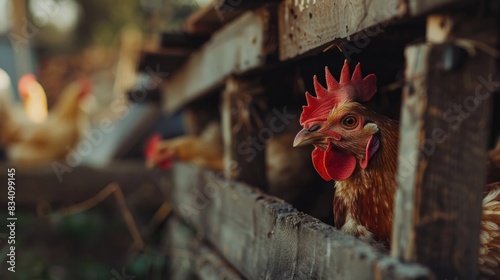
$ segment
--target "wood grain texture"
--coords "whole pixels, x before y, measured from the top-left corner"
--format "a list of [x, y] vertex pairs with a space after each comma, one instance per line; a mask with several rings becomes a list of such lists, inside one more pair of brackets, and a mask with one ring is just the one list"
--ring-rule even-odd
[[241, 74], [266, 64], [271, 56], [276, 53], [277, 45], [271, 38], [275, 38], [277, 30], [276, 24], [274, 24], [275, 6], [270, 4], [254, 11], [249, 11], [214, 34], [210, 40], [197, 51], [193, 53], [184, 65], [169, 79], [165, 83], [163, 87], [164, 95], [163, 109], [168, 113], [172, 113], [188, 103], [222, 86], [225, 78], [232, 74]]
[[216, 253], [213, 249], [206, 245], [201, 245], [198, 249], [195, 269], [196, 269], [198, 278], [201, 280], [217, 280], [221, 279], [228, 280], [243, 280], [244, 278], [240, 276], [236, 270], [232, 267], [220, 256]]
[[[336, 42], [340, 44], [341, 40], [349, 40], [349, 37], [372, 26], [387, 24], [389, 21], [404, 15], [405, 11], [405, 7], [400, 0], [376, 0], [370, 1], [358, 0], [352, 1], [348, 0], [336, 1], [325, 0], [311, 1], [303, 1], [285, 0], [280, 5], [278, 11], [280, 50], [280, 60], [288, 60], [315, 50], [319, 52], [328, 45]], [[368, 35], [374, 33], [380, 32], [380, 26], [368, 31]]]
[[214, 0], [209, 3], [192, 14], [187, 18], [184, 24], [184, 28], [188, 33], [211, 34], [234, 20], [247, 11], [258, 7], [270, 1], [240, 0]]
[[[486, 179], [486, 153], [492, 107], [485, 81], [496, 75], [495, 60], [485, 52], [479, 50], [473, 57], [469, 57], [466, 51], [457, 47], [452, 40], [448, 43], [431, 45], [427, 44], [411, 46], [406, 49], [407, 63], [405, 77], [406, 81], [402, 114], [398, 182], [399, 188], [396, 201], [392, 251], [392, 255], [406, 261], [417, 262], [426, 265], [434, 271], [439, 279], [475, 279], [477, 275], [477, 265], [481, 211], [481, 202]], [[476, 40], [491, 45], [495, 45], [496, 32], [491, 33], [490, 22], [472, 22], [462, 18], [459, 26], [454, 28], [454, 36]]]
[[178, 217], [173, 214], [167, 221], [166, 229], [164, 235], [165, 237], [163, 245], [167, 252], [167, 257], [169, 261], [168, 271], [169, 279], [190, 279], [213, 280], [223, 279], [228, 280], [239, 280], [243, 279], [234, 268], [229, 265], [212, 247], [201, 240], [199, 235]]
[[[406, 1], [392, 0], [374, 0], [370, 1], [360, 0], [343, 0], [339, 1], [321, 0], [313, 1], [308, 0], [302, 1], [286, 0], [281, 2], [278, 11], [278, 15], [280, 50], [280, 60], [287, 60], [325, 51], [335, 46], [347, 53], [355, 49], [360, 51], [370, 43], [370, 38], [379, 35], [387, 25], [404, 21], [408, 17], [418, 16], [444, 7], [467, 3], [472, 1], [460, 0], [446, 0], [430, 1], [410, 0]], [[347, 42], [354, 43], [347, 47], [343, 44]]]
[[389, 257], [383, 255], [370, 246], [327, 225], [307, 215], [300, 213], [290, 205], [246, 185], [225, 180], [218, 174], [202, 170], [194, 166], [176, 164], [173, 169], [174, 181], [172, 192], [174, 211], [198, 231], [235, 268], [247, 279], [433, 279], [428, 271], [417, 265], [400, 263]]

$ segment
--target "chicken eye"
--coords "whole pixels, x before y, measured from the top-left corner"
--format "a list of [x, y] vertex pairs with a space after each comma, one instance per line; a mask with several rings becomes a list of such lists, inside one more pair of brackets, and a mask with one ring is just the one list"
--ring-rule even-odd
[[319, 124], [315, 124], [317, 125], [314, 125], [307, 130], [310, 132], [314, 132], [320, 129], [320, 125]]
[[342, 126], [347, 129], [351, 129], [355, 128], [358, 124], [358, 119], [354, 116], [352, 115], [348, 115], [344, 117], [341, 122]]

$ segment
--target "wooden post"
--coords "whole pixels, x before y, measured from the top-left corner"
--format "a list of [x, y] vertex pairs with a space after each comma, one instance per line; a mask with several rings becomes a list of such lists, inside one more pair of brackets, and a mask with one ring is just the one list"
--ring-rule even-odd
[[476, 279], [481, 213], [481, 204], [486, 178], [486, 151], [492, 107], [492, 80], [495, 81], [496, 62], [488, 46], [496, 46], [497, 35], [494, 24], [483, 18], [476, 21], [466, 18], [452, 18], [445, 16], [430, 16], [428, 20], [427, 38], [431, 43], [406, 47], [406, 55], [405, 85], [402, 115], [398, 177], [398, 190], [395, 209], [395, 218], [392, 245], [392, 255], [406, 261], [417, 262], [427, 266], [435, 273], [438, 279]]
[[257, 94], [263, 90], [258, 81], [249, 81], [239, 80], [235, 78], [229, 78], [226, 83], [226, 88], [223, 94], [222, 111], [222, 125], [224, 144], [224, 157], [225, 173], [228, 178], [235, 180], [241, 181], [260, 188], [266, 188], [265, 142], [260, 140], [261, 136], [259, 132], [259, 123], [260, 115], [255, 105], [259, 103]]

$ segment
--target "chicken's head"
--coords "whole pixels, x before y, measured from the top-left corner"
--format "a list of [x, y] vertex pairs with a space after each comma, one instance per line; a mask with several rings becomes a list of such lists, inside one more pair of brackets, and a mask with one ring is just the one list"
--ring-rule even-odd
[[175, 156], [175, 152], [167, 148], [163, 148], [161, 144], [162, 138], [160, 134], [155, 134], [148, 140], [145, 149], [146, 165], [149, 169], [157, 166], [163, 169], [169, 169], [173, 163]]
[[32, 99], [36, 99], [37, 102], [39, 98], [45, 98], [46, 94], [43, 88], [39, 83], [34, 75], [30, 74], [25, 74], [19, 79], [18, 84], [18, 90], [21, 98], [26, 101]]
[[344, 181], [351, 176], [358, 165], [363, 169], [367, 167], [371, 158], [379, 148], [378, 126], [371, 121], [370, 111], [358, 102], [370, 101], [376, 91], [376, 78], [374, 74], [370, 74], [363, 79], [361, 73], [360, 64], [357, 65], [351, 78], [348, 63], [346, 59], [342, 70], [339, 83], [325, 66], [325, 71], [327, 86], [327, 90], [319, 83], [316, 76], [314, 76], [314, 86], [317, 98], [306, 92], [307, 106], [303, 106], [303, 111], [300, 118], [300, 123], [304, 128], [295, 136], [294, 147], [312, 143], [315, 147], [312, 153], [312, 159], [314, 167], [324, 180]]

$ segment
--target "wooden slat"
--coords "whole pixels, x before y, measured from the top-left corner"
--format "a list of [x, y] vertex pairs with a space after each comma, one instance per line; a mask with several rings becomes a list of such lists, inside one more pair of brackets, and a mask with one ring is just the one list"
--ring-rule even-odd
[[[417, 0], [404, 1], [394, 0], [374, 0], [370, 1], [358, 0], [346, 0], [332, 1], [328, 0], [306, 1], [285, 0], [279, 5], [278, 12], [280, 51], [280, 60], [286, 60], [313, 53], [318, 53], [331, 47], [335, 44], [340, 46], [347, 40], [352, 41], [354, 35], [354, 39], [376, 36], [389, 24], [410, 15], [415, 16], [451, 4], [464, 2], [460, 0], [421, 1]], [[369, 37], [356, 45], [352, 45], [350, 49], [343, 49], [346, 53], [353, 48], [361, 50], [369, 44]]]
[[195, 250], [196, 233], [178, 218], [174, 215], [171, 215], [166, 224], [166, 229], [164, 235], [164, 246], [167, 253], [168, 265], [168, 271], [169, 279], [193, 279], [196, 277], [195, 270], [196, 248]]
[[[257, 97], [255, 95], [264, 91], [262, 85], [257, 81], [240, 80], [233, 78], [229, 78], [226, 83], [226, 88], [223, 94], [222, 112], [222, 116], [224, 147], [224, 168], [226, 176], [231, 179], [247, 183], [262, 188], [266, 188], [266, 153], [264, 144], [258, 143], [253, 145], [249, 139], [258, 139], [258, 127], [254, 121], [256, 117], [260, 118], [263, 116], [253, 116], [251, 110], [251, 105], [240, 106], [247, 103], [249, 98], [254, 102]], [[250, 91], [253, 91], [253, 97]]]
[[197, 251], [196, 267], [197, 275], [200, 280], [217, 280], [221, 279], [228, 280], [243, 280], [244, 278], [239, 275], [236, 270], [229, 265], [216, 253], [212, 249], [205, 245], [202, 245]]
[[258, 7], [269, 1], [241, 0], [214, 0], [209, 3], [195, 12], [187, 18], [184, 25], [184, 29], [188, 32], [198, 34], [211, 34], [231, 22], [239, 16], [247, 11]]
[[177, 164], [173, 167], [174, 185], [172, 192], [174, 211], [200, 232], [224, 257], [232, 265], [247, 279], [431, 279], [428, 271], [420, 266], [409, 264], [401, 264], [387, 256], [383, 256], [367, 244], [350, 236], [347, 236], [333, 228], [307, 215], [300, 213], [290, 205], [243, 184], [226, 181], [211, 173], [192, 166]]
[[164, 245], [167, 252], [167, 257], [169, 260], [168, 274], [171, 279], [187, 279], [216, 280], [220, 279], [235, 280], [242, 280], [243, 278], [220, 256], [210, 247], [202, 241], [193, 229], [189, 227], [173, 214], [167, 222]]
[[[488, 98], [488, 85], [483, 83], [496, 73], [495, 60], [480, 47], [476, 49], [475, 55], [470, 57], [465, 50], [449, 43], [434, 42], [434, 44], [424, 44], [408, 47], [405, 52], [407, 61], [405, 76], [406, 82], [402, 115], [398, 183], [399, 187], [396, 203], [392, 255], [407, 261], [418, 262], [431, 268], [439, 279], [476, 279], [482, 197], [486, 179], [486, 155], [492, 100]], [[428, 38], [445, 38], [465, 38], [488, 45], [495, 46], [497, 33], [491, 27], [495, 25], [489, 21], [477, 22], [470, 19], [461, 18], [458, 24], [448, 29], [447, 16], [438, 21], [430, 20], [429, 24], [438, 24], [436, 28], [429, 28]], [[449, 36], [436, 34], [440, 28], [446, 33], [452, 31]]]
[[271, 54], [275, 53], [277, 46], [269, 40], [276, 32], [273, 22], [274, 5], [265, 5], [267, 6], [244, 14], [236, 20], [219, 31], [198, 51], [192, 54], [186, 63], [164, 85], [164, 97], [163, 107], [167, 112], [172, 113], [191, 101], [221, 86], [228, 75], [235, 73], [242, 73], [264, 65]]
[[[384, 24], [391, 20], [404, 15], [404, 8], [399, 0], [380, 0], [366, 1], [360, 0], [352, 1], [348, 0], [334, 1], [325, 0], [311, 1], [303, 1], [285, 0], [280, 5], [278, 11], [280, 42], [280, 60], [287, 60], [309, 52], [315, 50], [321, 50], [336, 40], [343, 39], [347, 39], [352, 35], [372, 26]], [[369, 33], [375, 33], [375, 29]]]
[[450, 4], [459, 5], [472, 4], [476, 1], [468, 0], [442, 0], [438, 1], [432, 0], [408, 0], [409, 10], [409, 14], [412, 16], [416, 16], [425, 14], [434, 10], [442, 8]]

